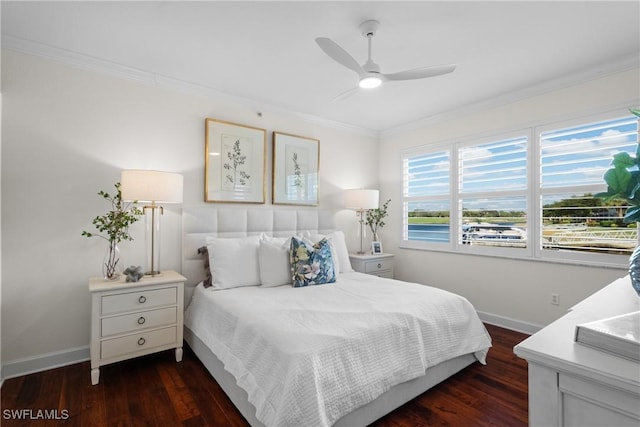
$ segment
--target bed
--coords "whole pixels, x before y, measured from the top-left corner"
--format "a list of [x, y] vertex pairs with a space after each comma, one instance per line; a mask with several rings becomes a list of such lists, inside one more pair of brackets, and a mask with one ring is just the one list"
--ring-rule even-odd
[[[357, 273], [350, 268], [343, 234], [335, 230], [333, 213], [321, 210], [220, 209], [207, 207], [183, 208], [183, 246], [182, 273], [187, 279], [185, 300], [189, 302], [185, 315], [185, 340], [242, 414], [252, 426], [366, 426], [474, 362], [484, 363], [491, 339], [467, 299], [436, 288]], [[291, 245], [291, 236], [299, 236], [295, 241], [305, 241], [317, 248], [330, 248], [335, 276], [326, 284], [298, 287], [282, 283], [284, 248]], [[209, 260], [214, 284], [206, 288], [205, 262]], [[204, 257], [197, 249], [208, 247], [212, 252]], [[259, 254], [257, 262], [252, 253], [257, 244]]]

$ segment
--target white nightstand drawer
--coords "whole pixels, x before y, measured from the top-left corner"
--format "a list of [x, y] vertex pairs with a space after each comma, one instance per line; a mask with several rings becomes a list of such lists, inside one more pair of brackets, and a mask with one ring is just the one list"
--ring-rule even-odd
[[156, 327], [175, 324], [177, 319], [176, 312], [176, 307], [168, 307], [162, 309], [140, 312], [105, 318], [101, 319], [101, 335], [102, 337]]
[[161, 329], [149, 332], [144, 332], [123, 337], [105, 340], [101, 344], [101, 358], [107, 359], [124, 355], [131, 354], [166, 345], [176, 344], [176, 326], [173, 327]]
[[176, 304], [177, 298], [176, 287], [165, 288], [167, 289], [145, 290], [134, 292], [103, 296], [101, 304], [101, 314], [104, 315], [120, 313], [130, 311], [157, 307], [167, 305]]
[[368, 274], [374, 274], [374, 273], [386, 270], [391, 270], [393, 266], [393, 261], [387, 260], [377, 260], [373, 261], [369, 261], [365, 262], [365, 272]]
[[394, 278], [394, 254], [350, 254], [349, 256], [353, 269], [358, 272], [392, 279]]

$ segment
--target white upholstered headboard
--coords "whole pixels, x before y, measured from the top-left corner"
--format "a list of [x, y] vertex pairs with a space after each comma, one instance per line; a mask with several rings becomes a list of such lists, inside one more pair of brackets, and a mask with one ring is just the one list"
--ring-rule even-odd
[[182, 216], [182, 275], [187, 278], [186, 287], [190, 298], [191, 287], [196, 285], [205, 278], [203, 255], [198, 254], [198, 248], [206, 245], [206, 236], [227, 237], [238, 237], [256, 235], [263, 233], [276, 237], [288, 237], [306, 231], [325, 234], [335, 230], [334, 213], [326, 210], [312, 209], [295, 210], [291, 209], [264, 209], [221, 208], [205, 206], [183, 207]]

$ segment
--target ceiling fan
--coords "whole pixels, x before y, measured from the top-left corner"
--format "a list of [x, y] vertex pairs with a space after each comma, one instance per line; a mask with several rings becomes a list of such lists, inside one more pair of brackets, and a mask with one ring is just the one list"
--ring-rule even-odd
[[[330, 57], [342, 65], [356, 72], [359, 78], [359, 88], [366, 88], [364, 89], [379, 87], [384, 81], [395, 81], [419, 79], [437, 76], [452, 72], [457, 68], [455, 64], [422, 67], [404, 71], [388, 74], [383, 74], [379, 65], [372, 60], [371, 55], [371, 51], [372, 39], [380, 25], [379, 21], [373, 20], [367, 20], [360, 25], [359, 29], [362, 35], [368, 39], [368, 59], [363, 65], [359, 65], [353, 57], [337, 44], [330, 39], [325, 37], [319, 37], [315, 39], [320, 48]], [[333, 100], [341, 99], [354, 93], [358, 88], [354, 88], [338, 96]]]

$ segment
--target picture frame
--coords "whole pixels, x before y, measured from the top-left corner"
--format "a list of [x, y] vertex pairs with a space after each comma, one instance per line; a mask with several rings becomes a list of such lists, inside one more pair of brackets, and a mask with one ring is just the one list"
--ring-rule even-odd
[[266, 195], [266, 130], [259, 128], [210, 118], [206, 118], [205, 123], [205, 202], [245, 203], [265, 204]]
[[320, 141], [317, 139], [273, 131], [273, 139], [272, 204], [318, 206], [319, 161], [319, 147]]
[[381, 242], [377, 241], [372, 241], [371, 246], [372, 250], [372, 254], [381, 254], [383, 253], [382, 246]]

